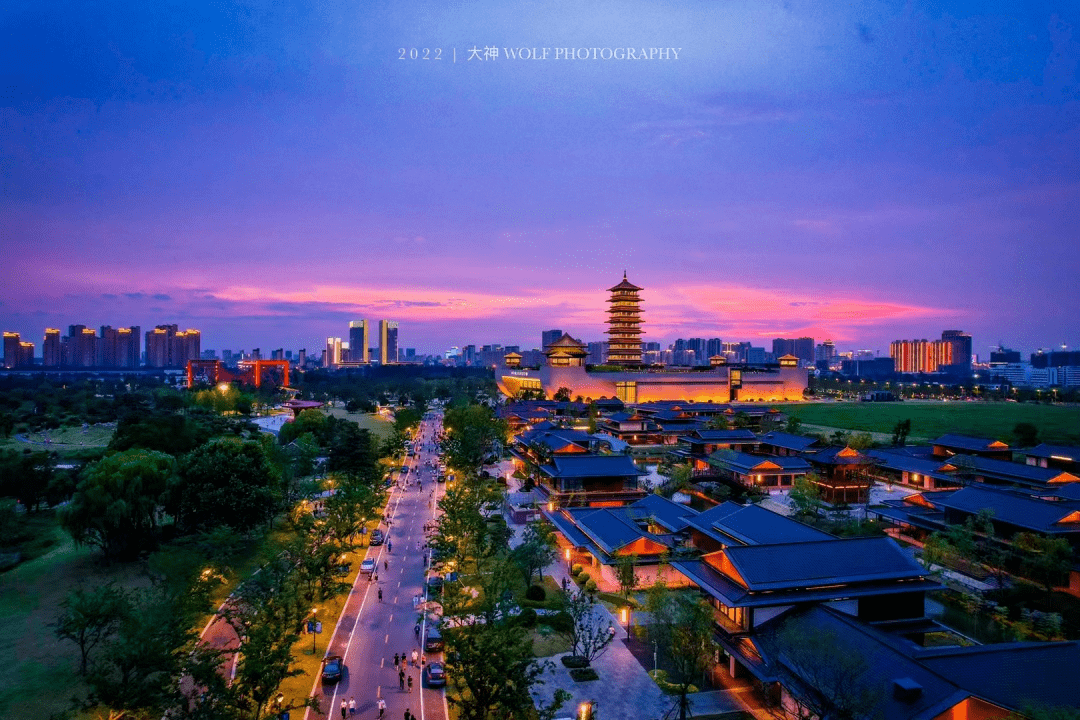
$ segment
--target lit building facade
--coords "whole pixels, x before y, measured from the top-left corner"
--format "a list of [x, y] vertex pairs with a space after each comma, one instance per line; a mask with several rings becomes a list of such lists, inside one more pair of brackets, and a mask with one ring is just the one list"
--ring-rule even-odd
[[369, 322], [365, 319], [351, 321], [349, 324], [349, 333], [350, 361], [355, 362], [369, 363], [369, 353], [370, 333]]
[[893, 358], [896, 372], [907, 373], [932, 373], [937, 371], [939, 365], [949, 365], [953, 363], [953, 346], [952, 342], [940, 340], [929, 341], [924, 340], [903, 340], [895, 341], [890, 344], [890, 357]]
[[159, 325], [145, 334], [146, 367], [184, 367], [189, 360], [199, 360], [201, 355], [201, 334], [200, 330], [190, 329], [181, 332], [176, 325]]
[[61, 330], [54, 328], [47, 328], [45, 331], [42, 354], [44, 367], [59, 367], [62, 361], [61, 340]]
[[379, 340], [380, 364], [384, 365], [396, 363], [398, 359], [398, 321], [379, 320]]
[[32, 367], [34, 363], [34, 344], [22, 340], [19, 332], [4, 332], [3, 336], [4, 344], [3, 367], [8, 368], [23, 368]]
[[609, 347], [607, 361], [611, 365], [632, 366], [641, 365], [642, 352], [641, 343], [641, 300], [638, 294], [642, 289], [628, 282], [624, 271], [624, 279], [617, 285], [608, 289], [610, 293], [608, 315], [608, 325]]

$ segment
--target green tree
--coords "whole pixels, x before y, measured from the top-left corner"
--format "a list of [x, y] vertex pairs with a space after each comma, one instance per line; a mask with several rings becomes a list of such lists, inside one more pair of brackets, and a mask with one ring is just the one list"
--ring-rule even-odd
[[567, 594], [565, 609], [572, 621], [560, 633], [571, 645], [573, 655], [582, 657], [588, 665], [607, 651], [614, 636], [613, 627], [601, 608], [585, 590]]
[[111, 455], [88, 467], [69, 504], [60, 511], [60, 522], [78, 544], [99, 547], [108, 559], [129, 557], [154, 539], [163, 498], [175, 473], [175, 460], [165, 453], [142, 450], [129, 450]]
[[1030, 579], [1036, 582], [1043, 588], [1047, 595], [1048, 602], [1052, 599], [1054, 586], [1063, 585], [1072, 563], [1072, 551], [1068, 541], [1063, 538], [1048, 538], [1032, 533], [1018, 533], [1013, 539], [1014, 545], [1023, 552], [1023, 573]]
[[855, 433], [849, 438], [847, 445], [854, 450], [861, 451], [868, 449], [874, 445], [873, 437], [869, 433], [863, 432]]
[[551, 527], [543, 521], [537, 520], [527, 524], [522, 536], [522, 542], [510, 552], [510, 556], [521, 571], [526, 585], [531, 585], [536, 574], [552, 563], [556, 558], [556, 542]]
[[241, 531], [249, 530], [267, 521], [273, 515], [281, 496], [281, 472], [270, 460], [262, 443], [235, 439], [217, 439], [198, 448], [183, 459], [179, 475], [170, 489], [170, 507], [180, 526], [188, 530], [211, 528], [223, 525]]
[[676, 706], [679, 718], [687, 718], [689, 709], [688, 695], [691, 683], [711, 664], [713, 653], [713, 610], [699, 595], [684, 591], [674, 591], [662, 582], [657, 582], [648, 589], [646, 608], [653, 618], [649, 628], [650, 638], [656, 641], [659, 649], [665, 653], [669, 665], [672, 669], [671, 679], [679, 685], [679, 695]]
[[911, 429], [911, 419], [905, 419], [897, 422], [893, 430], [892, 445], [896, 447], [902, 447], [906, 445], [906, 441]]
[[819, 517], [824, 506], [818, 483], [821, 479], [814, 473], [807, 473], [806, 475], [795, 479], [788, 496], [798, 515], [806, 517]]
[[1018, 446], [1023, 447], [1033, 447], [1039, 444], [1039, 433], [1038, 429], [1034, 424], [1026, 422], [1022, 422], [1015, 425], [1012, 432]]
[[635, 570], [638, 560], [636, 553], [630, 555], [619, 555], [616, 560], [615, 575], [625, 602], [629, 602], [629, 597], [637, 585], [637, 578]]
[[798, 705], [800, 718], [829, 717], [839, 720], [862, 720], [871, 718], [882, 699], [880, 686], [869, 676], [870, 665], [857, 649], [844, 645], [834, 633], [816, 627], [802, 617], [786, 623], [775, 639], [779, 652], [778, 661], [810, 688], [811, 692], [792, 697]]
[[801, 431], [803, 423], [801, 419], [797, 416], [792, 415], [788, 417], [784, 429], [786, 433], [797, 434]]
[[72, 641], [80, 648], [80, 674], [86, 675], [91, 653], [99, 644], [115, 633], [129, 610], [127, 598], [122, 590], [110, 583], [88, 590], [80, 587], [70, 592], [61, 604], [62, 612], [54, 626], [54, 633], [58, 638]]
[[571, 399], [571, 392], [570, 388], [564, 387], [559, 387], [553, 395], [551, 400], [562, 402], [569, 402]]

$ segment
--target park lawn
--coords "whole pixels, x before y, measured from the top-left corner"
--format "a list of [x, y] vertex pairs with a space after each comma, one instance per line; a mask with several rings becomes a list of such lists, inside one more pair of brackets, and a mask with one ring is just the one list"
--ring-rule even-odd
[[1062, 444], [1080, 444], [1080, 407], [1074, 406], [1001, 402], [975, 402], [906, 401], [889, 403], [863, 403], [859, 402], [786, 404], [777, 406], [790, 416], [799, 418], [803, 423], [838, 429], [891, 434], [896, 424], [906, 419], [912, 420], [909, 440], [931, 440], [948, 432], [996, 439], [1014, 444], [1013, 429], [1017, 423], [1031, 423], [1038, 429], [1041, 441]]
[[[56, 452], [62, 457], [89, 449], [107, 447], [115, 432], [115, 427], [99, 424], [88, 427], [86, 431], [80, 427], [63, 427], [43, 432], [26, 433], [25, 437], [31, 442], [17, 440], [14, 433], [10, 438], [0, 440], [0, 449], [21, 451], [26, 450]], [[45, 443], [46, 436], [49, 442]]]
[[572, 649], [571, 644], [565, 637], [553, 631], [549, 626], [539, 625], [531, 630], [533, 653], [537, 658], [551, 657], [557, 654], [568, 652]]
[[[0, 576], [0, 717], [46, 718], [70, 710], [73, 698], [84, 698], [88, 690], [78, 673], [78, 648], [73, 642], [57, 640], [50, 626], [59, 615], [61, 602], [69, 591], [81, 585], [90, 586], [113, 582], [124, 588], [142, 587], [146, 584], [140, 563], [105, 565], [100, 563], [98, 550], [87, 547], [76, 547], [66, 533], [61, 533], [60, 540], [51, 552], [22, 564]], [[74, 716], [89, 718], [96, 715], [84, 714]]]
[[327, 408], [327, 413], [335, 417], [354, 421], [363, 429], [367, 429], [381, 441], [389, 437], [393, 431], [393, 424], [389, 421], [370, 413], [348, 412], [343, 408]]

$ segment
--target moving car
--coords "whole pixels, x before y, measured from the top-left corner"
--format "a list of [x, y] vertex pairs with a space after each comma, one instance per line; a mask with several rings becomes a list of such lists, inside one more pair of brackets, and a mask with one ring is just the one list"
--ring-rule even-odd
[[370, 576], [375, 570], [376, 566], [376, 561], [372, 558], [367, 558], [362, 561], [360, 569], [362, 573], [366, 573]]
[[446, 674], [443, 664], [439, 662], [429, 662], [427, 666], [427, 681], [429, 687], [441, 687], [446, 685]]
[[336, 655], [328, 657], [323, 661], [322, 678], [322, 683], [335, 683], [341, 681], [345, 668], [345, 664], [342, 657]]

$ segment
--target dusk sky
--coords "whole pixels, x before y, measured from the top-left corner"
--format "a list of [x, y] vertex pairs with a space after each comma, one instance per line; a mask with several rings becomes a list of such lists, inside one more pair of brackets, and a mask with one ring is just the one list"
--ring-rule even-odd
[[[398, 319], [401, 345], [432, 353], [473, 342], [538, 346], [541, 330], [558, 327], [587, 341], [603, 339], [607, 293], [623, 274], [643, 288], [645, 341], [710, 336], [768, 346], [773, 336], [832, 338], [841, 349], [887, 350], [891, 339], [939, 337], [943, 329], [967, 330], [982, 358], [999, 341], [1021, 350], [1080, 341], [1080, 3], [649, 0], [329, 1], [303, 9], [297, 2], [7, 2], [0, 8], [0, 329], [19, 331], [40, 350], [44, 327], [173, 324], [201, 329], [203, 349], [322, 349], [328, 335], [347, 337], [349, 319]], [[507, 58], [504, 48], [535, 50], [547, 60]], [[470, 49], [498, 48], [498, 57], [469, 60]]]

